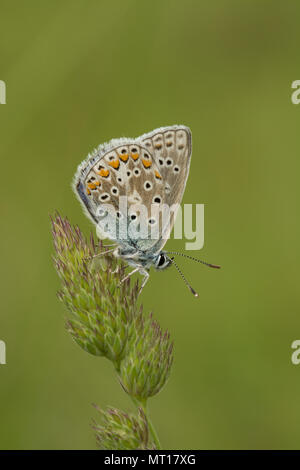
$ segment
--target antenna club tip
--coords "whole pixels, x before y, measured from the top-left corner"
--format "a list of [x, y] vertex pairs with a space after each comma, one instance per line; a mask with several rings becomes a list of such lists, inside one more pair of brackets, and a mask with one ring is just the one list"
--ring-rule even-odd
[[221, 269], [221, 267], [222, 266], [218, 265], [209, 264], [210, 267], [217, 269]]
[[195, 297], [199, 297], [198, 293], [191, 287], [190, 288], [190, 289], [192, 293]]

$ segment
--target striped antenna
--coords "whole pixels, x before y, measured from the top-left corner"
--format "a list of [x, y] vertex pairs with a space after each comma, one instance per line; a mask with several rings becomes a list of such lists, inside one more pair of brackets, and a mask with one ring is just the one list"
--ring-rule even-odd
[[185, 257], [186, 258], [187, 258], [205, 265], [213, 268], [220, 269], [221, 267], [222, 266], [211, 264], [206, 262], [190, 256], [183, 253], [171, 251], [167, 252], [164, 253], [168, 254], [173, 254]]
[[191, 286], [178, 266], [174, 260], [174, 257], [168, 259], [170, 259], [170, 260], [177, 270], [185, 283], [195, 297], [198, 297], [198, 294]]

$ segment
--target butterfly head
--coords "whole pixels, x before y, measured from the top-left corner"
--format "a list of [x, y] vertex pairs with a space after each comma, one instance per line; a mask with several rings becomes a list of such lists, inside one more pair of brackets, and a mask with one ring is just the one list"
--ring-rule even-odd
[[187, 280], [179, 267], [175, 261], [174, 256], [168, 258], [168, 254], [173, 254], [183, 256], [192, 260], [196, 261], [213, 268], [220, 268], [220, 266], [211, 264], [187, 255], [177, 252], [169, 252], [161, 251], [156, 257], [154, 263], [156, 269], [164, 269], [173, 264], [179, 273], [185, 283], [195, 297], [199, 297], [197, 293], [192, 287]]

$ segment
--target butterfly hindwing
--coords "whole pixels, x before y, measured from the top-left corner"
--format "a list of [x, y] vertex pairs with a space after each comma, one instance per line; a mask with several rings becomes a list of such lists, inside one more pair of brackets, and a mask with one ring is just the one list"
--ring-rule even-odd
[[[136, 206], [141, 204], [150, 210], [152, 202], [156, 200], [161, 200], [158, 195], [161, 194], [163, 183], [157, 166], [149, 151], [134, 139], [119, 139], [111, 142], [111, 146], [103, 151], [99, 148], [98, 154], [88, 158], [80, 167], [75, 178], [75, 185], [78, 196], [93, 221], [97, 223], [101, 233], [102, 224], [106, 220], [104, 216], [108, 205], [112, 206], [120, 217], [127, 217], [120, 209], [120, 196], [126, 196], [127, 200], [128, 218], [127, 225], [131, 223], [136, 215], [136, 225], [140, 214], [136, 210]], [[108, 230], [101, 235], [118, 241], [118, 237]], [[127, 231], [123, 228], [120, 237], [122, 241], [127, 239]], [[117, 235], [119, 232], [119, 222], [117, 219]]]

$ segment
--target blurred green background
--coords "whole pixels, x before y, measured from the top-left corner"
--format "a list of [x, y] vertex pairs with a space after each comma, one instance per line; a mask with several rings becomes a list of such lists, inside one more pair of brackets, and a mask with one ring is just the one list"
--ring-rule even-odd
[[[300, 108], [291, 102], [291, 82], [299, 78], [300, 3], [269, 0], [235, 1], [124, 0], [0, 1], [0, 79], [7, 83], [7, 105], [0, 105], [0, 146], [2, 170], [1, 199], [1, 293], [0, 338], [7, 344], [7, 365], [0, 365], [0, 449], [96, 448], [90, 420], [97, 415], [90, 403], [132, 410], [130, 401], [121, 389], [109, 361], [85, 354], [64, 331], [65, 309], [55, 296], [60, 283], [51, 261], [52, 249], [49, 216], [56, 208], [87, 232], [94, 229], [83, 213], [69, 186], [78, 163], [98, 144], [118, 136], [136, 136], [160, 126], [182, 123], [191, 127], [193, 134], [193, 154], [190, 174], [183, 203], [205, 203], [205, 246], [197, 256], [222, 265], [222, 271], [211, 270], [188, 261], [177, 259], [185, 273], [201, 297], [194, 299], [173, 269], [160, 273], [153, 272], [142, 299], [146, 311], [153, 310], [162, 327], [169, 329], [175, 341], [175, 362], [170, 381], [161, 393], [150, 401], [152, 417], [165, 449], [300, 448], [300, 366], [291, 364], [291, 342], [300, 338], [299, 247], [300, 236], [299, 207]], [[184, 250], [184, 240], [169, 241], [168, 248]]]

